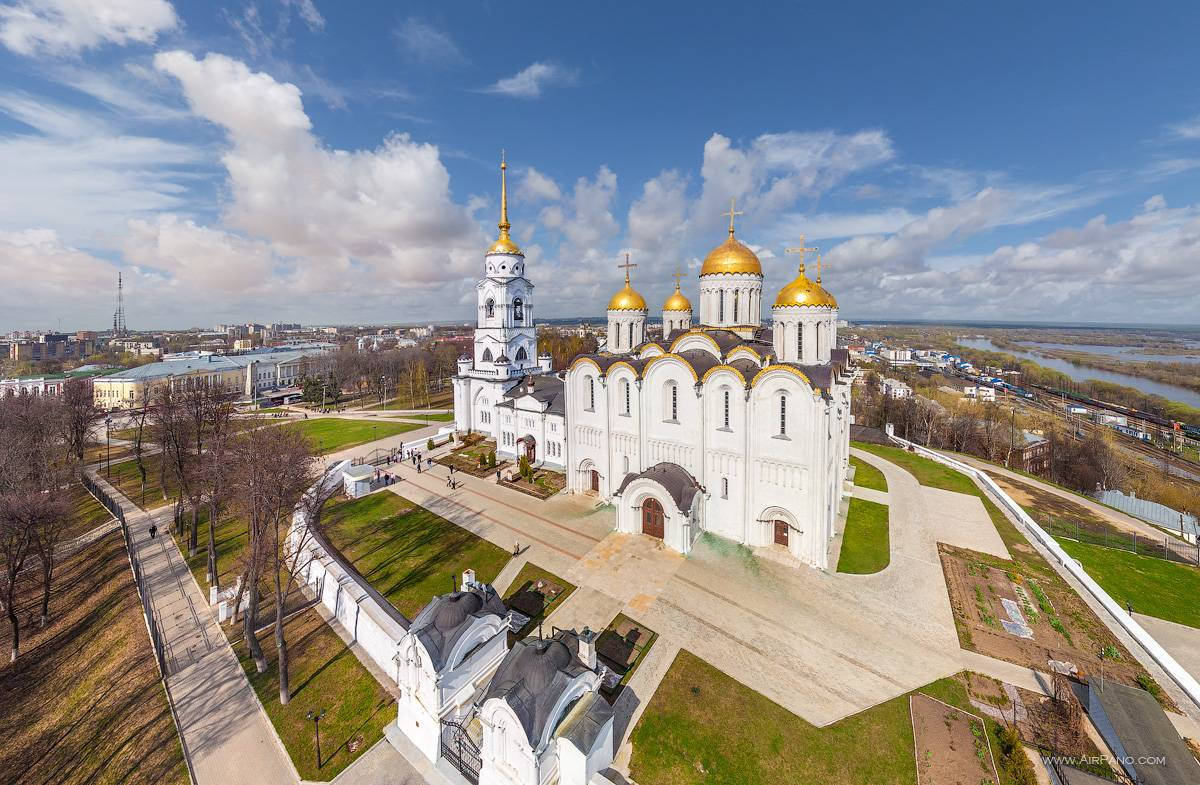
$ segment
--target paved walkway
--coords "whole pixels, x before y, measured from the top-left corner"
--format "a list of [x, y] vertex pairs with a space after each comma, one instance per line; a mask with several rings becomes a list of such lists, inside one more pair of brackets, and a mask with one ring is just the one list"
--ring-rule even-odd
[[[298, 783], [299, 778], [234, 655], [170, 534], [170, 507], [146, 513], [135, 506], [94, 472], [93, 479], [121, 504], [126, 516], [133, 551], [141, 567], [146, 591], [163, 636], [166, 652], [168, 685], [188, 762], [199, 785], [250, 785]], [[149, 538], [148, 527], [156, 520], [162, 533], [155, 539]]]

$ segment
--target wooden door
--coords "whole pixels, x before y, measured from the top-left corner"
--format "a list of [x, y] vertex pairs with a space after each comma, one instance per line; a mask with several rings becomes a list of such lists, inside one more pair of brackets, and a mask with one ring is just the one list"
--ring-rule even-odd
[[784, 521], [776, 520], [774, 523], [774, 543], [778, 545], [788, 546], [789, 542], [789, 529], [788, 524]]
[[650, 498], [642, 504], [642, 533], [660, 539], [664, 539], [665, 523], [665, 517], [663, 508], [657, 500]]
[[599, 493], [600, 489], [600, 476], [597, 470], [590, 470], [590, 488], [592, 492]]

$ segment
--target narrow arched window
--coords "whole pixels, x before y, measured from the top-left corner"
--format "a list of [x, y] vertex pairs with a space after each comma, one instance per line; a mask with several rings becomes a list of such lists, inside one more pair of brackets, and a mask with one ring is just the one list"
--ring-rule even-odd
[[494, 309], [495, 305], [494, 300], [488, 299], [485, 304], [485, 318], [492, 318], [494, 315]]
[[481, 357], [482, 361], [486, 362], [490, 362], [494, 359], [489, 347], [485, 349]]
[[631, 414], [631, 386], [629, 381], [625, 379], [622, 383], [624, 402], [624, 414], [628, 416]]
[[623, 473], [628, 474], [629, 472], [629, 458], [627, 455], [623, 457]]
[[516, 298], [513, 302], [513, 318], [515, 322], [519, 323], [523, 321], [523, 308], [524, 306], [522, 298]]
[[721, 481], [721, 494], [722, 498], [728, 498], [728, 479], [723, 477]]
[[784, 436], [787, 434], [787, 395], [780, 395], [779, 402], [779, 435]]
[[678, 386], [673, 381], [667, 384], [667, 407], [669, 414], [668, 421], [674, 422], [678, 422]]
[[804, 323], [798, 323], [796, 330], [797, 339], [796, 343], [797, 361], [803, 362], [804, 327]]
[[725, 309], [724, 294], [724, 289], [718, 289], [718, 322], [724, 322]]
[[588, 410], [595, 410], [595, 389], [594, 380], [591, 376], [587, 378], [588, 394]]
[[634, 344], [634, 325], [631, 321], [628, 326], [628, 348], [632, 349]]
[[817, 354], [817, 362], [821, 362], [822, 342], [822, 324], [818, 322], [814, 325], [815, 329], [815, 337], [814, 348]]
[[723, 426], [726, 430], [730, 428], [730, 391], [726, 389], [722, 391], [723, 401]]
[[528, 359], [528, 355], [524, 347], [520, 347], [516, 354], [516, 361], [523, 361]]
[[740, 290], [734, 290], [733, 295], [733, 319], [734, 323], [738, 323], [740, 310]]

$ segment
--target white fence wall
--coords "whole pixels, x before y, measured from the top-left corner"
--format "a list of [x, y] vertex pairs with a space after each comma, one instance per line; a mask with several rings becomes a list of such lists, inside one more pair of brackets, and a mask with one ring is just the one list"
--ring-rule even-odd
[[995, 500], [1021, 522], [1032, 536], [1052, 554], [1118, 622], [1196, 705], [1200, 707], [1200, 683], [1190, 674], [1147, 632], [1090, 577], [1076, 561], [985, 473], [966, 464], [893, 435], [892, 439], [901, 445], [978, 480]]
[[[291, 534], [292, 546], [303, 548], [307, 553], [297, 561], [304, 566], [302, 572], [306, 584], [317, 596], [321, 604], [328, 609], [374, 662], [394, 681], [397, 675], [397, 666], [394, 658], [400, 641], [406, 633], [408, 621], [353, 571], [341, 562], [340, 558], [328, 549], [320, 536], [316, 536], [306, 528], [303, 510], [294, 512]], [[314, 488], [324, 485], [340, 483], [343, 470], [350, 466], [350, 461], [342, 461], [331, 467]]]

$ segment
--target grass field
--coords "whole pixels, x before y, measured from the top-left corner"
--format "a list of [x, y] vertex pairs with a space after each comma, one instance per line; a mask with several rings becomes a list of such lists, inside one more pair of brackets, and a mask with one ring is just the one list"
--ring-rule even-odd
[[1131, 603], [1134, 611], [1177, 623], [1200, 628], [1200, 606], [1194, 600], [1200, 593], [1200, 570], [1190, 566], [1155, 558], [1137, 555], [1127, 551], [1063, 539], [1058, 542], [1070, 555], [1081, 563], [1088, 574], [1119, 604]]
[[862, 574], [876, 573], [888, 566], [890, 560], [889, 513], [887, 505], [856, 498], [851, 498], [837, 570], [841, 573]]
[[[111, 465], [111, 476], [107, 471], [101, 470], [100, 474], [134, 503], [139, 504], [142, 500], [140, 476], [135, 458]], [[145, 508], [152, 508], [160, 506], [165, 503], [163, 499], [163, 486], [160, 482], [160, 468], [162, 460], [160, 454], [144, 455], [143, 460], [147, 474], [145, 490]], [[169, 494], [174, 489], [169, 470], [164, 480]]]
[[112, 520], [112, 515], [80, 483], [73, 483], [67, 493], [72, 506], [71, 523], [62, 537], [63, 542], [79, 536]]
[[[51, 623], [45, 630], [23, 629], [22, 653], [16, 663], [0, 666], [0, 774], [2, 785], [100, 785], [137, 782], [158, 785], [186, 785], [188, 778], [182, 751], [159, 678], [121, 535], [115, 531], [60, 564], [51, 606]], [[0, 626], [0, 643], [7, 654], [10, 639], [7, 622]], [[23, 597], [22, 610], [35, 607], [41, 595]]]
[[[686, 651], [680, 651], [632, 734], [633, 748], [631, 774], [642, 785], [791, 785], [795, 783], [870, 783], [874, 785], [916, 785], [914, 741], [906, 694], [820, 729], [810, 724]], [[920, 691], [955, 706], [968, 708], [967, 689], [956, 676], [929, 684]], [[988, 719], [988, 728], [994, 748], [998, 726]]]
[[850, 456], [850, 464], [856, 468], [854, 479], [854, 485], [861, 487], [886, 492], [887, 488], [886, 478], [881, 471], [872, 465], [856, 457]]
[[453, 406], [453, 391], [447, 390], [427, 396], [418, 396], [414, 398], [404, 395], [388, 400], [382, 405], [377, 402], [368, 405], [364, 408], [375, 410], [410, 410], [434, 408], [445, 408]]
[[311, 439], [317, 454], [321, 455], [418, 429], [421, 425], [413, 423], [394, 422], [385, 420], [373, 421], [343, 419], [338, 418], [319, 418], [306, 420], [283, 426], [298, 429]]
[[[235, 649], [250, 681], [303, 780], [327, 781], [331, 779], [380, 738], [387, 722], [395, 717], [394, 701], [314, 608], [290, 618], [285, 624], [289, 646], [291, 699], [286, 706], [280, 703], [276, 650], [269, 633], [261, 641], [270, 666], [263, 674], [257, 673], [243, 640], [238, 639]], [[327, 712], [320, 724], [322, 765], [317, 767], [313, 722], [305, 717], [309, 710]]]
[[432, 512], [388, 491], [382, 491], [357, 499], [327, 504], [322, 517], [327, 538], [369, 582], [411, 620], [432, 597], [452, 590], [452, 579], [468, 568], [474, 569], [480, 582], [491, 583], [512, 555]]
[[402, 415], [406, 418], [414, 420], [420, 420], [426, 422], [452, 422], [454, 419], [454, 412], [419, 412], [421, 413], [408, 414]]
[[944, 465], [899, 448], [868, 443], [852, 442], [853, 446], [886, 459], [910, 472], [921, 485], [977, 496], [981, 493], [973, 481], [968, 477]]

